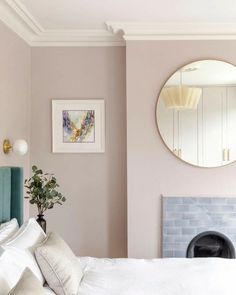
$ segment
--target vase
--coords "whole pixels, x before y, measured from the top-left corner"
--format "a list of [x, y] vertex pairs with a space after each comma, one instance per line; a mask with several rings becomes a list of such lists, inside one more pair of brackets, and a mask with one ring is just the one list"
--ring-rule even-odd
[[46, 221], [43, 217], [45, 216], [43, 214], [39, 214], [37, 215], [38, 217], [36, 220], [41, 227], [46, 234]]

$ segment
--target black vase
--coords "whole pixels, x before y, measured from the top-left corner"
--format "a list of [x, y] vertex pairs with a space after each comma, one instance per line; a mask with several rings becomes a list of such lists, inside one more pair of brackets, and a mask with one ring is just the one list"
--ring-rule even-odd
[[39, 214], [37, 215], [38, 217], [36, 220], [41, 227], [46, 234], [46, 221], [43, 217], [45, 216], [43, 214]]

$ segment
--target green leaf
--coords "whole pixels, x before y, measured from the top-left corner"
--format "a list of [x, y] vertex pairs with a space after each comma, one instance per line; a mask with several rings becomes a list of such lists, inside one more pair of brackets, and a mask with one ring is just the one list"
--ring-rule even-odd
[[35, 172], [37, 170], [37, 166], [33, 165], [32, 167], [32, 171]]
[[40, 168], [39, 170], [37, 170], [36, 169], [35, 174], [43, 174], [43, 172]]

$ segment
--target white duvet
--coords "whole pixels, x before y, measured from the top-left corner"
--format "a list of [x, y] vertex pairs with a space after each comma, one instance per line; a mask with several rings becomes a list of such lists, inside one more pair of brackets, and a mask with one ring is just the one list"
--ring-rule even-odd
[[84, 270], [84, 276], [79, 289], [79, 295], [236, 295], [236, 260], [231, 259], [211, 258], [205, 258], [183, 259], [179, 258], [146, 260], [142, 259], [104, 259], [88, 258], [84, 257], [79, 259]]

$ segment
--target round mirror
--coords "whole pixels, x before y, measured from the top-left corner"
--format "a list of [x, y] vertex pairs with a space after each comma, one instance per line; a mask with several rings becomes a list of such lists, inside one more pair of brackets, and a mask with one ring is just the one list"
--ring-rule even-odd
[[171, 152], [184, 161], [193, 165], [204, 167], [219, 167], [230, 163], [236, 160], [236, 67], [229, 63], [216, 60], [201, 60], [189, 64], [177, 70], [167, 81], [161, 91], [158, 100], [156, 110], [156, 116], [158, 128], [161, 136], [164, 142]]

